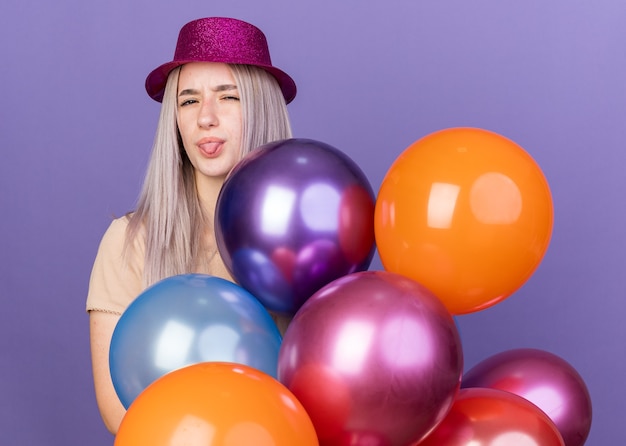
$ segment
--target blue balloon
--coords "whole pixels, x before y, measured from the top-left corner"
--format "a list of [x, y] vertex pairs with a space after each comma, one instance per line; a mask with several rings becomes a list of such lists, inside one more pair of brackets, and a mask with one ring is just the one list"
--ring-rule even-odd
[[332, 146], [315, 140], [294, 138], [274, 142], [258, 148], [238, 163], [227, 178], [218, 197], [215, 214], [215, 229], [218, 248], [224, 263], [236, 281], [255, 296], [272, 312], [293, 316], [309, 297], [328, 283], [345, 275], [368, 269], [375, 251], [374, 228], [375, 197], [371, 186], [362, 170], [345, 154]]
[[169, 372], [190, 365], [203, 362], [225, 362], [238, 363], [253, 367], [276, 378], [278, 355], [282, 340], [279, 330], [269, 313], [255, 297], [243, 288], [225, 279], [201, 274], [187, 274], [167, 278], [148, 288], [135, 299], [121, 316], [112, 336], [109, 359], [111, 376], [115, 390], [125, 408], [152, 382]]

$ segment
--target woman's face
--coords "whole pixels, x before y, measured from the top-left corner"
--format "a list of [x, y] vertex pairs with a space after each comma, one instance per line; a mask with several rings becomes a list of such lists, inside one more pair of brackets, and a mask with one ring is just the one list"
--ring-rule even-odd
[[196, 178], [201, 181], [203, 177], [225, 177], [239, 160], [241, 151], [242, 116], [239, 92], [231, 71], [225, 63], [196, 62], [183, 65], [180, 72], [177, 93], [177, 123], [185, 150], [196, 172]]

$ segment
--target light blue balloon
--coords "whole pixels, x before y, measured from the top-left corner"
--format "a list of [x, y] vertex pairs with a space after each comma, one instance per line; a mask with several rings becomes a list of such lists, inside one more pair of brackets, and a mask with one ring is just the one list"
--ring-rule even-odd
[[269, 313], [255, 297], [243, 288], [227, 280], [212, 276], [199, 274], [185, 274], [164, 279], [144, 291], [133, 301], [122, 315], [113, 333], [110, 348], [109, 362], [112, 381], [117, 394], [125, 408], [150, 384], [168, 372], [190, 365], [202, 362], [228, 362], [249, 365], [277, 379], [278, 356], [282, 340], [279, 330]]

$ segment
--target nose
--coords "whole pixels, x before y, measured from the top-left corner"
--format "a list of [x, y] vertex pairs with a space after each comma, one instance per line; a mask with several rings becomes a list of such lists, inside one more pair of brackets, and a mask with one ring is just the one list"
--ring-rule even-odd
[[216, 112], [214, 105], [207, 101], [203, 102], [199, 110], [198, 119], [198, 126], [204, 128], [210, 127], [214, 126], [218, 124], [218, 120]]

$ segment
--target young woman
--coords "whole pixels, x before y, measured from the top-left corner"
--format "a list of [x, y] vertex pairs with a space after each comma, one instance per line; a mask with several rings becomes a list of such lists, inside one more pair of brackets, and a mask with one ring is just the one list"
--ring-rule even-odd
[[[115, 434], [125, 411], [113, 387], [108, 364], [109, 346], [115, 326], [125, 308], [147, 287], [166, 277], [193, 272], [209, 274], [232, 280], [219, 255], [212, 225], [217, 197], [227, 174], [241, 158], [254, 148], [272, 141], [292, 137], [286, 106], [296, 95], [295, 82], [285, 73], [272, 65], [265, 36], [259, 29], [245, 22], [228, 18], [204, 18], [187, 23], [180, 31], [174, 59], [151, 72], [146, 79], [146, 90], [152, 98], [162, 103], [154, 145], [137, 208], [134, 212], [113, 221], [103, 237], [93, 267], [87, 300], [95, 391], [99, 409], [108, 430]], [[284, 328], [285, 321], [278, 321], [279, 327]]]

